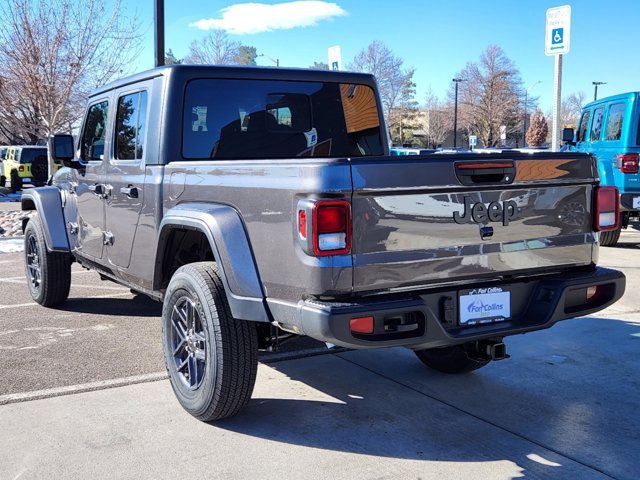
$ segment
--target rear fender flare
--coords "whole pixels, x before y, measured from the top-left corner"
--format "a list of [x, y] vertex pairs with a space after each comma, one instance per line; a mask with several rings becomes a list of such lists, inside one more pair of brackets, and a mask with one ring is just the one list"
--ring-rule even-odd
[[189, 203], [174, 207], [166, 213], [160, 225], [154, 275], [154, 291], [161, 288], [163, 260], [165, 251], [171, 231], [177, 228], [185, 228], [202, 232], [208, 239], [222, 280], [233, 317], [239, 319], [263, 322], [271, 322], [265, 303], [265, 297], [246, 230], [238, 212], [229, 205]]
[[62, 191], [58, 188], [53, 186], [48, 187], [32, 188], [23, 191], [21, 200], [22, 210], [36, 210], [40, 217], [44, 231], [46, 247], [50, 252], [69, 252], [70, 249], [63, 209]]

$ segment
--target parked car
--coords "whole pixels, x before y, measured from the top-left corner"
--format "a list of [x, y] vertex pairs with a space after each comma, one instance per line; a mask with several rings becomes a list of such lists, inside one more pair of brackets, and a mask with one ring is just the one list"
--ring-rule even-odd
[[[11, 183], [11, 191], [16, 192], [22, 189], [23, 183], [30, 183], [36, 186], [44, 186], [48, 178], [48, 171], [47, 148], [40, 146], [9, 146], [6, 151], [5, 157], [2, 163], [2, 168], [0, 178], [0, 186], [5, 186], [8, 178]], [[55, 163], [55, 171], [62, 165]]]
[[577, 130], [567, 129], [563, 133], [563, 140], [573, 140], [571, 150], [590, 153], [598, 159], [598, 171], [602, 186], [616, 186], [620, 192], [620, 228], [600, 234], [600, 245], [613, 246], [618, 242], [621, 229], [627, 227], [631, 218], [640, 217], [640, 180], [639, 165], [640, 143], [639, 100], [640, 92], [630, 92], [600, 99], [588, 104], [583, 108]]
[[[24, 191], [21, 208], [38, 212], [24, 223], [27, 285], [33, 300], [49, 308], [63, 303], [69, 295], [72, 261], [97, 272], [102, 276], [162, 302], [162, 348], [171, 384], [182, 407], [201, 420], [213, 421], [234, 415], [249, 401], [256, 377], [258, 349], [272, 349], [295, 333], [349, 348], [408, 347], [427, 366], [446, 373], [464, 373], [508, 357], [504, 337], [549, 328], [559, 321], [596, 312], [616, 302], [624, 293], [625, 279], [620, 271], [598, 267], [597, 231], [616, 228], [617, 189], [598, 187], [593, 157], [579, 153], [521, 153], [390, 156], [375, 80], [371, 75], [332, 71], [175, 65], [144, 72], [97, 89], [89, 98], [78, 143], [69, 135], [56, 135], [51, 141], [52, 156], [66, 163], [49, 186]], [[543, 192], [554, 206], [569, 200], [590, 215], [573, 216], [569, 225], [553, 211], [537, 209], [537, 199]], [[564, 168], [541, 168], [560, 157]]]

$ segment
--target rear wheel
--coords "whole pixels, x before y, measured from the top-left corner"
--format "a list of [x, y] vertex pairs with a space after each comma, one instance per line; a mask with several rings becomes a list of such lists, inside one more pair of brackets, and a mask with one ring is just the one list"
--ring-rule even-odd
[[22, 180], [18, 173], [16, 169], [12, 170], [10, 176], [11, 180], [11, 184], [10, 188], [12, 193], [16, 193], [18, 191], [22, 190]]
[[6, 176], [2, 175], [0, 175], [0, 187], [6, 187]]
[[414, 352], [419, 359], [426, 365], [431, 368], [444, 373], [453, 374], [469, 372], [486, 366], [491, 360], [482, 360], [470, 358], [463, 344], [454, 346], [420, 350]]
[[179, 402], [190, 414], [203, 421], [214, 421], [235, 415], [249, 402], [255, 382], [257, 370], [257, 333], [254, 323], [234, 319], [231, 314], [222, 283], [214, 262], [201, 262], [186, 265], [178, 269], [171, 279], [165, 295], [162, 315], [164, 356], [172, 387]]
[[600, 233], [600, 246], [614, 246], [618, 243], [621, 232], [621, 227], [619, 227], [615, 230], [607, 231]]
[[24, 249], [26, 275], [31, 296], [37, 303], [47, 307], [53, 307], [65, 302], [68, 297], [71, 281], [71, 259], [70, 254], [62, 252], [48, 252], [46, 247], [43, 228], [39, 215], [34, 215], [29, 221], [25, 230]]

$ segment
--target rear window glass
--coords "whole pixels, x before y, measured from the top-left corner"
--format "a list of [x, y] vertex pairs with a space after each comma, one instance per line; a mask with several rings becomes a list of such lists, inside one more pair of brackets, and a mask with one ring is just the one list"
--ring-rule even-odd
[[576, 141], [580, 142], [581, 141], [585, 141], [586, 139], [586, 135], [587, 127], [589, 122], [590, 114], [590, 110], [588, 110], [583, 113], [581, 118], [577, 136]]
[[383, 154], [380, 125], [374, 91], [369, 86], [333, 83], [251, 80], [200, 79], [189, 82], [186, 89], [183, 119], [183, 157], [190, 159], [221, 159], [367, 156]]
[[47, 151], [46, 147], [41, 149], [23, 149], [21, 153], [20, 159], [20, 163], [32, 163], [35, 159], [40, 158], [44, 159], [44, 161], [47, 161]]
[[600, 135], [602, 127], [603, 116], [604, 112], [604, 108], [600, 107], [602, 108], [597, 108], [594, 112], [594, 116], [592, 122], [590, 138], [591, 141], [597, 141], [600, 139]]

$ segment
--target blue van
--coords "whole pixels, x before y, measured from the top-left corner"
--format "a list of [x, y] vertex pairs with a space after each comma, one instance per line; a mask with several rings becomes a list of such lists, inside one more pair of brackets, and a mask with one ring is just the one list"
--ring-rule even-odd
[[575, 148], [570, 149], [593, 154], [597, 158], [601, 186], [616, 186], [620, 192], [620, 229], [600, 233], [600, 244], [604, 246], [613, 246], [618, 242], [621, 227], [628, 227], [631, 218], [640, 216], [640, 184], [639, 163], [640, 145], [639, 98], [640, 92], [632, 92], [599, 99], [588, 104], [583, 108], [574, 141]]

